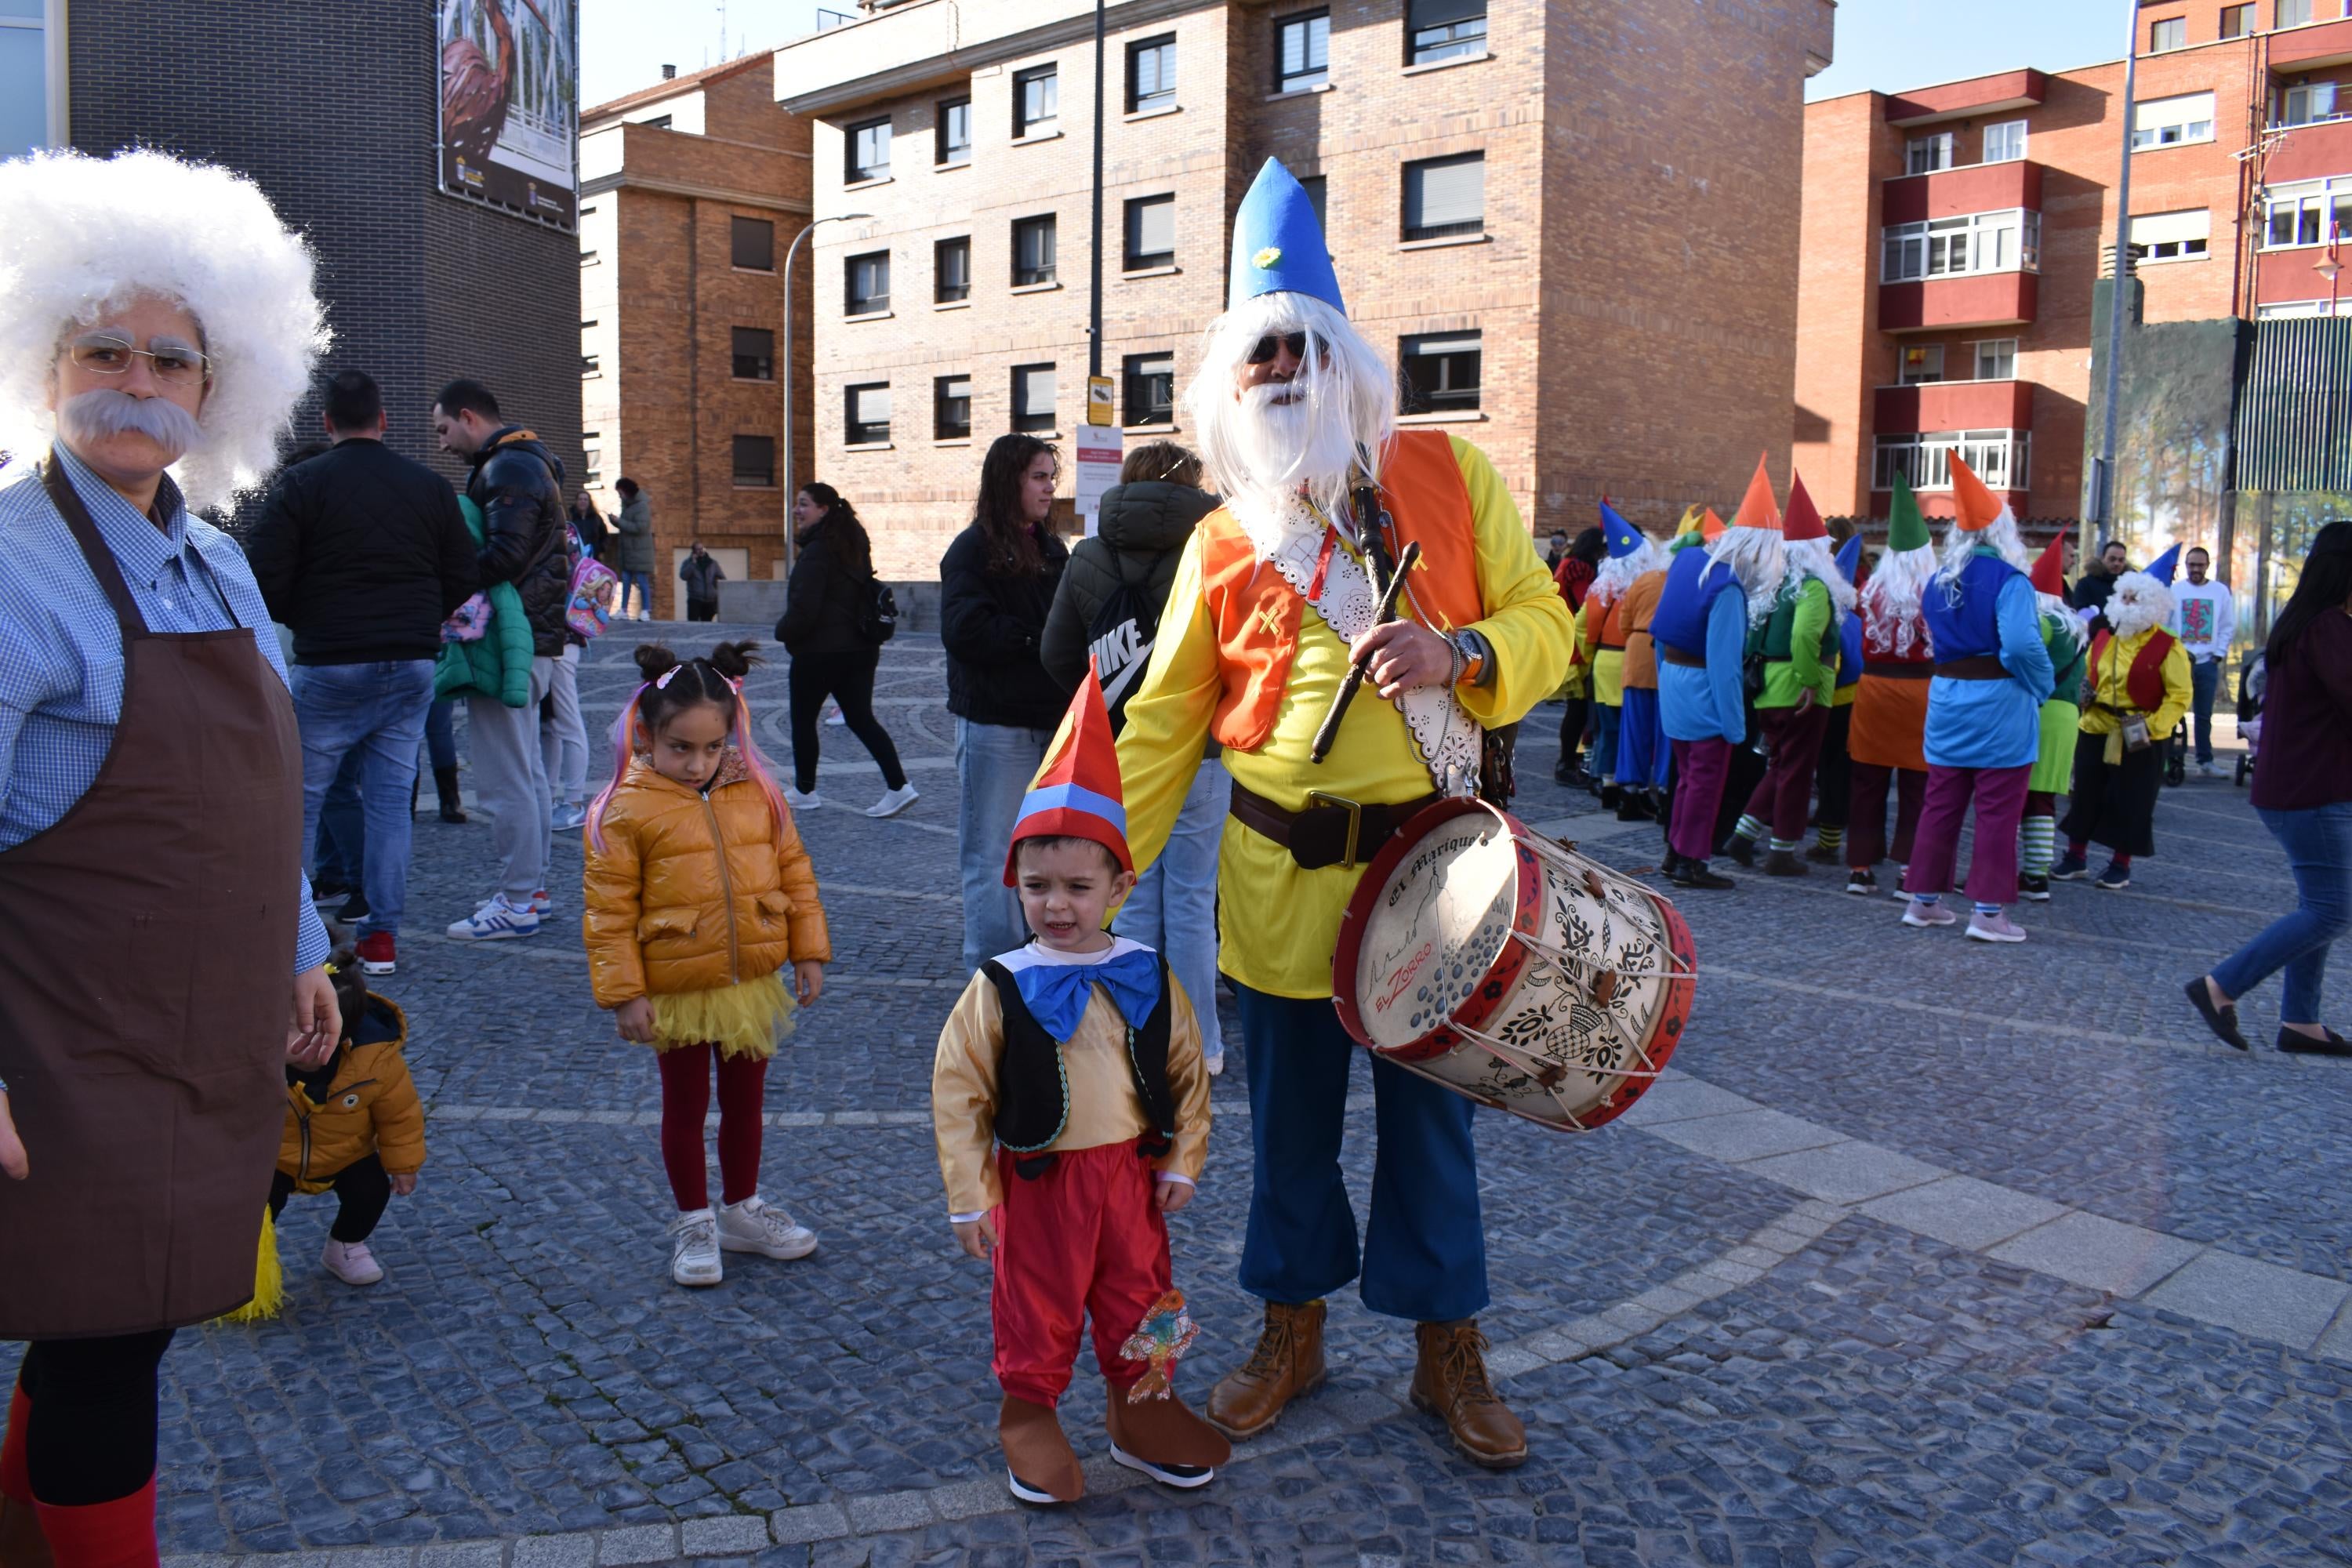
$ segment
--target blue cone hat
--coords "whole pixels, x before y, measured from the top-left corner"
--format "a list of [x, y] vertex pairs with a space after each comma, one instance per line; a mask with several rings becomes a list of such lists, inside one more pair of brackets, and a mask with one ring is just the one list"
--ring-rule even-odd
[[1306, 190], [1277, 159], [1267, 159], [1235, 213], [1229, 274], [1229, 310], [1270, 292], [1297, 292], [1319, 300], [1344, 314], [1345, 307], [1321, 227]]
[[1619, 559], [1632, 555], [1640, 550], [1645, 540], [1641, 532], [1604, 500], [1599, 503], [1606, 552], [1609, 558]]
[[2145, 567], [2146, 572], [2168, 588], [2173, 584], [2181, 552], [2180, 544], [2176, 543]]
[[1859, 569], [1863, 545], [1861, 534], [1857, 531], [1837, 552], [1834, 558], [1835, 565], [1850, 584], [1856, 583], [1856, 574]]

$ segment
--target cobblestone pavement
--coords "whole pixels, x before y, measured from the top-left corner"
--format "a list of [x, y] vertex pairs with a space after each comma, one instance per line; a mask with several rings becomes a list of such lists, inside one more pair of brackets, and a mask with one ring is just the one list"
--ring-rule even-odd
[[[435, 934], [489, 889], [487, 827], [420, 823], [401, 973], [383, 986], [414, 1019], [413, 1068], [433, 1108], [431, 1165], [376, 1237], [388, 1280], [352, 1291], [317, 1269], [330, 1205], [297, 1199], [282, 1237], [294, 1300], [276, 1322], [184, 1333], [166, 1363], [161, 1504], [166, 1556], [306, 1553], [305, 1568], [571, 1568], [677, 1559], [801, 1563], [1706, 1564], [2308, 1563], [2352, 1562], [2352, 1201], [2342, 1180], [2352, 1066], [2214, 1047], [2177, 987], [2292, 900], [2282, 857], [2230, 784], [2199, 780], [2163, 797], [2156, 856], [2120, 896], [2074, 884], [2020, 913], [2033, 940], [2007, 950], [1901, 929], [1890, 900], [1845, 898], [1827, 875], [1684, 898], [1706, 976], [1678, 1069], [1620, 1125], [1570, 1140], [1498, 1116], [1479, 1119], [1497, 1372], [1531, 1431], [1531, 1462], [1501, 1476], [1468, 1468], [1403, 1398], [1411, 1335], [1344, 1294], [1332, 1302], [1333, 1380], [1200, 1494], [1173, 1495], [1094, 1464], [1095, 1493], [1068, 1511], [1019, 1512], [1003, 1493], [993, 1441], [984, 1269], [957, 1255], [943, 1220], [925, 1108], [930, 1048], [959, 982], [953, 771], [937, 643], [907, 636], [886, 652], [880, 705], [924, 799], [895, 821], [863, 817], [879, 776], [845, 729], [824, 730], [825, 808], [803, 816], [841, 956], [770, 1079], [766, 1189], [824, 1235], [822, 1250], [795, 1265], [731, 1257], [723, 1287], [688, 1293], [668, 1284], [652, 1065], [589, 1003], [577, 930], [577, 836], [558, 840], [555, 920], [533, 941], [468, 949]], [[1219, 1117], [1201, 1198], [1173, 1226], [1178, 1272], [1204, 1329], [1186, 1377], [1195, 1394], [1247, 1350], [1256, 1311], [1234, 1281], [1248, 1187], [1247, 1109], [1238, 1053], [1214, 1094]], [[1521, 816], [1629, 871], [1655, 861], [1656, 830], [1611, 820], [1549, 780], [1557, 710], [1539, 711], [1523, 738]], [[626, 630], [594, 649], [582, 684], [598, 724], [630, 689]], [[1101, 1453], [1100, 1396], [1084, 1363], [1067, 1408], [1081, 1452]], [[781, 669], [753, 684], [766, 744], [787, 757]], [[1349, 1160], [1362, 1204], [1369, 1103], [1352, 1115]], [[2248, 1035], [2268, 1042], [2275, 985], [2246, 1004]]]

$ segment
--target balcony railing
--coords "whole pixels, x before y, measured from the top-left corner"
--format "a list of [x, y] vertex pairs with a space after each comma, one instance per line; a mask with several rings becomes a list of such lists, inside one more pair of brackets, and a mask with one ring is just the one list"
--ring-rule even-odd
[[2012, 379], [1920, 382], [1877, 387], [1874, 398], [1874, 430], [1880, 436], [1892, 437], [1937, 431], [1964, 431], [1994, 428], [2030, 431], [2032, 422], [2032, 383]]

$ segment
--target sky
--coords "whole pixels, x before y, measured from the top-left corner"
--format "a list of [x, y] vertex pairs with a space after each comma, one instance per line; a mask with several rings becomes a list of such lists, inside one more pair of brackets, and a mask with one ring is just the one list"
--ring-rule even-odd
[[[675, 64], [681, 74], [749, 52], [759, 52], [815, 29], [818, 8], [854, 12], [853, 0], [581, 0], [582, 103], [591, 107], [659, 81], [662, 63]], [[726, 53], [720, 53], [722, 17]]]
[[2057, 71], [2124, 58], [2136, 12], [2127, 0], [1842, 0], [1837, 12], [1833, 65], [1808, 81], [1805, 97], [1811, 101], [1867, 89], [1895, 91], [2026, 67]]

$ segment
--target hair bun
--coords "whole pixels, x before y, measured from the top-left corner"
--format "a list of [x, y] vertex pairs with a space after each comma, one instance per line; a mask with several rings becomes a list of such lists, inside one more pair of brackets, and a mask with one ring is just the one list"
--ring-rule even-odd
[[706, 661], [716, 670], [731, 680], [741, 680], [753, 666], [764, 662], [754, 641], [744, 640], [719, 644], [712, 651]]
[[656, 679], [677, 667], [681, 662], [666, 646], [649, 643], [639, 645], [634, 651], [634, 658], [643, 679]]

